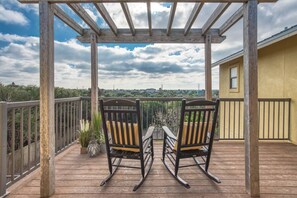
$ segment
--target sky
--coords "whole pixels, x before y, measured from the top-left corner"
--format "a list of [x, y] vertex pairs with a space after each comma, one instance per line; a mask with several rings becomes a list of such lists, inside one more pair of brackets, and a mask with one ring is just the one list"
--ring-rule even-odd
[[[105, 89], [134, 89], [159, 88], [162, 84], [164, 89], [204, 89], [204, 44], [149, 44], [98, 44], [99, 68], [99, 87]], [[21, 4], [16, 0], [0, 0], [0, 82], [4, 84], [16, 83], [22, 85], [34, 85], [39, 86], [39, 12], [38, 5]], [[69, 88], [90, 88], [90, 45], [81, 43], [76, 39], [77, 33], [67, 26], [56, 17], [54, 22], [55, 38], [55, 86]], [[264, 3], [258, 5], [258, 42], [289, 27], [297, 24], [297, 0], [279, 0], [275, 3]], [[212, 63], [242, 49], [243, 45], [243, 24], [241, 20], [226, 33], [226, 39], [222, 44], [212, 44]], [[152, 13], [152, 28], [166, 28], [170, 10], [171, 3], [152, 3], [151, 7]], [[128, 3], [135, 28], [147, 28], [147, 9], [145, 3]], [[189, 3], [178, 3], [172, 28], [183, 28], [195, 4]], [[118, 28], [129, 28], [119, 3], [107, 3], [106, 7]], [[192, 28], [201, 28], [216, 7], [218, 3], [210, 3], [204, 5]], [[100, 14], [92, 4], [82, 4], [91, 17], [95, 20], [100, 28], [108, 28]], [[218, 28], [242, 5], [237, 3], [230, 6], [218, 21], [214, 24], [213, 28]], [[83, 27], [88, 27], [73, 11], [64, 4], [58, 5]], [[215, 67], [212, 71], [212, 89], [219, 89], [219, 69]]]

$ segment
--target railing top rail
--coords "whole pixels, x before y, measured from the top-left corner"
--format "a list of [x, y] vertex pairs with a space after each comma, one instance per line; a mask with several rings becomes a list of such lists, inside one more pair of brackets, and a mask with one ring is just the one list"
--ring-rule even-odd
[[[134, 100], [139, 99], [141, 101], [182, 101], [182, 99], [191, 100], [202, 100], [205, 98], [201, 97], [188, 98], [180, 97], [102, 97], [99, 99], [106, 99], [106, 100], [122, 98], [129, 100]], [[82, 99], [90, 99], [90, 97], [82, 97]]]
[[[258, 101], [261, 102], [266, 101], [264, 102], [268, 101], [283, 102], [290, 102], [291, 100], [291, 98], [258, 98]], [[244, 101], [244, 98], [220, 98], [220, 101]]]
[[[33, 101], [29, 101], [13, 102], [8, 102], [7, 105], [8, 109], [17, 108], [29, 107], [38, 106], [40, 102], [39, 100], [35, 100]], [[72, 97], [70, 98], [63, 98], [55, 99], [55, 103], [59, 103], [68, 102], [78, 101], [81, 100], [81, 97]]]

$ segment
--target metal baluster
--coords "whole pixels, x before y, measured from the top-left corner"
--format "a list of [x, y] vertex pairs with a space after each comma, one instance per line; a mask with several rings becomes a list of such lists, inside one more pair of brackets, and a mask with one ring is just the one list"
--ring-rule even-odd
[[23, 141], [23, 110], [24, 112], [23, 108], [21, 108], [20, 115], [20, 142], [21, 158], [21, 162], [20, 171], [20, 175], [24, 174], [23, 173], [24, 160]]
[[28, 171], [30, 170], [31, 166], [30, 167], [31, 161], [30, 157], [31, 153], [31, 148], [30, 150], [31, 144], [31, 107], [28, 107], [28, 134], [27, 132], [28, 136]]
[[11, 142], [12, 140], [11, 145], [12, 145], [11, 150], [12, 159], [11, 174], [11, 179], [12, 183], [14, 181], [15, 165], [15, 110], [13, 107], [12, 112], [12, 137]]

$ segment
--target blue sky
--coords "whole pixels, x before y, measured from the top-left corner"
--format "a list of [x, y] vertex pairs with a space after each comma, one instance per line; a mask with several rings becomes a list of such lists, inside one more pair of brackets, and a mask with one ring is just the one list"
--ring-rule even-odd
[[[99, 46], [99, 88], [111, 89], [114, 85], [117, 88], [131, 89], [148, 88], [159, 88], [162, 83], [165, 89], [197, 89], [199, 83], [200, 88], [204, 88], [204, 46], [195, 44], [107, 44]], [[1, 0], [0, 5], [0, 82], [6, 84], [13, 82], [26, 85], [39, 85], [39, 29], [38, 6], [21, 4], [14, 0]], [[90, 48], [88, 44], [83, 44], [76, 40], [77, 33], [55, 18], [55, 86], [71, 88], [90, 88]], [[297, 24], [297, 0], [280, 0], [276, 3], [260, 4], [258, 14], [258, 40], [261, 40], [281, 31], [286, 27], [290, 27]], [[242, 21], [240, 21], [226, 33], [227, 38], [221, 45], [213, 45], [213, 62], [242, 49]], [[166, 28], [171, 4], [167, 3], [152, 3], [152, 18], [153, 28]], [[147, 16], [145, 4], [137, 3], [128, 3], [134, 24], [136, 28], [147, 28]], [[176, 16], [173, 23], [173, 28], [183, 28], [189, 16], [194, 4], [190, 3], [182, 3], [177, 5]], [[129, 28], [119, 4], [104, 4], [118, 28]], [[200, 29], [218, 4], [205, 4], [201, 12], [192, 27]], [[92, 4], [83, 4], [84, 7], [100, 28], [109, 28]], [[219, 27], [232, 13], [242, 5], [235, 4], [230, 6], [219, 21], [214, 24], [215, 28]], [[82, 26], [86, 28], [86, 24], [65, 5], [58, 5]], [[218, 89], [219, 71], [216, 67], [213, 71], [213, 88]]]

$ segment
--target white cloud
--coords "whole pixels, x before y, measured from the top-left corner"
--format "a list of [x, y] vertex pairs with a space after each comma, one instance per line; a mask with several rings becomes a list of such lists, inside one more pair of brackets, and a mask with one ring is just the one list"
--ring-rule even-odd
[[4, 8], [0, 3], [0, 21], [1, 21], [8, 24], [15, 24], [23, 26], [27, 25], [29, 22], [27, 18], [20, 12], [12, 10], [11, 10]]
[[[114, 84], [116, 88], [136, 88], [159, 87], [162, 83], [166, 89], [197, 89], [198, 83], [202, 89], [204, 86], [204, 45], [192, 44], [151, 44], [131, 49], [118, 46], [113, 47], [99, 46], [99, 86], [102, 88], [112, 88]], [[0, 34], [0, 41], [5, 41], [10, 44], [0, 49], [1, 81], [8, 83], [14, 82], [22, 84], [38, 84], [39, 80], [38, 68], [39, 66], [39, 37], [23, 37], [18, 35], [4, 34]], [[65, 42], [55, 41], [55, 74], [56, 86], [71, 87], [90, 87], [90, 47], [85, 45], [80, 44], [77, 40], [73, 39]], [[290, 26], [295, 25], [297, 16], [297, 2], [294, 0], [287, 0], [285, 1], [279, 1], [274, 4], [260, 4], [258, 15], [258, 39], [261, 40], [270, 36]], [[212, 45], [213, 53], [213, 62], [230, 54], [242, 49], [243, 41], [242, 21], [240, 21], [226, 33], [227, 38], [222, 44]], [[166, 28], [170, 9], [167, 4], [152, 3], [152, 18], [153, 28]], [[147, 28], [147, 9], [145, 4], [137, 3], [128, 3], [133, 21], [136, 28]], [[104, 4], [115, 22], [118, 28], [129, 28], [120, 4], [110, 3]], [[183, 28], [188, 18], [193, 7], [193, 4], [178, 4], [173, 25], [174, 28]], [[215, 8], [217, 4], [206, 4], [192, 27], [200, 29]], [[240, 4], [230, 6], [222, 18], [213, 26], [217, 28], [237, 9], [242, 5]], [[86, 7], [88, 12], [95, 21], [102, 27], [102, 17], [92, 7]], [[218, 88], [219, 78], [219, 72], [217, 68], [213, 70], [213, 88]]]
[[24, 11], [31, 12], [32, 12], [37, 15], [39, 14], [39, 5], [37, 4], [23, 4], [21, 3], [17, 0], [5, 0], [5, 7], [9, 8], [10, 9], [20, 9]]

